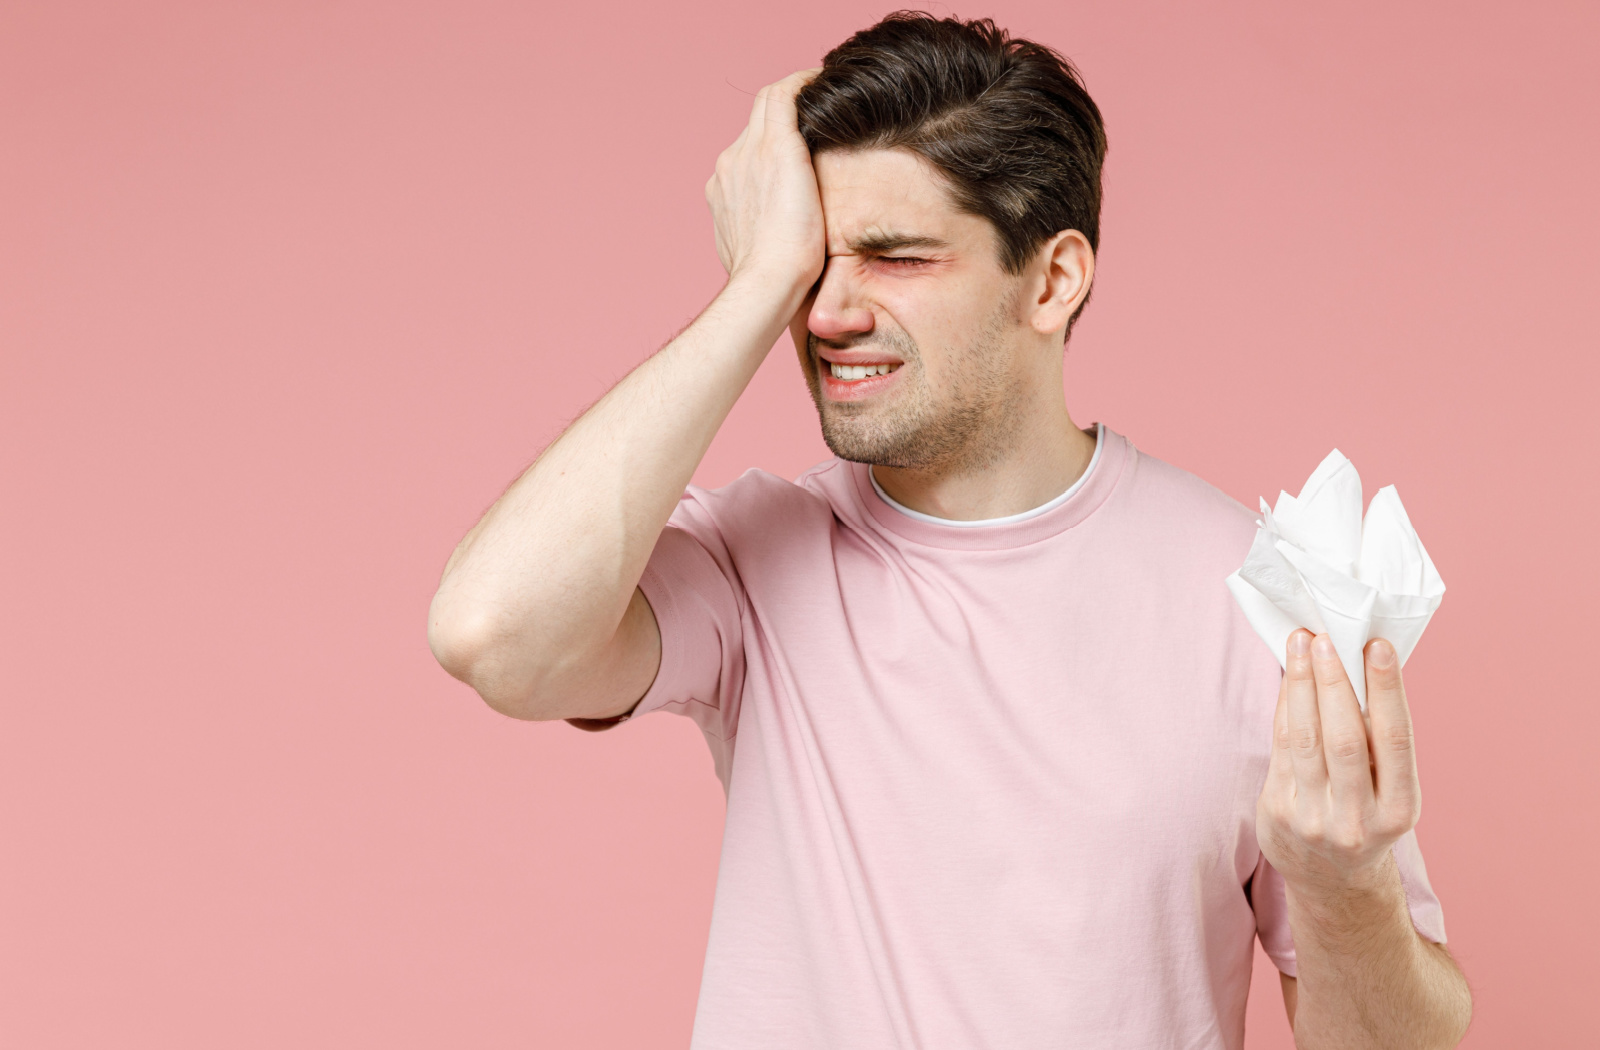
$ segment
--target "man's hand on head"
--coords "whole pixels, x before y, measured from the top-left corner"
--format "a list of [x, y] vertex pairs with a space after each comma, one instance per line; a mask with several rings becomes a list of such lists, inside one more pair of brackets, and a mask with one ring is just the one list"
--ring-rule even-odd
[[799, 129], [794, 97], [820, 70], [808, 69], [791, 75], [758, 91], [747, 126], [719, 157], [705, 192], [712, 212], [718, 254], [732, 281], [748, 279], [807, 289], [819, 279], [825, 262], [825, 233], [820, 197], [809, 151]]

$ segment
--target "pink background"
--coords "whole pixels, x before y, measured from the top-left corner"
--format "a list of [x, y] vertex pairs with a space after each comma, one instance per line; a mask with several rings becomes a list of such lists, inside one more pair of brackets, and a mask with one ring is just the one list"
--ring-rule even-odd
[[[712, 892], [723, 802], [702, 743], [689, 722], [660, 715], [606, 736], [500, 718], [433, 665], [423, 616], [444, 557], [478, 513], [559, 428], [692, 316], [720, 284], [701, 186], [758, 89], [888, 10], [863, 4], [123, 3], [7, 0], [0, 8], [0, 647], [0, 1042], [13, 1047], [684, 1047], [690, 1029]], [[1427, 803], [1419, 833], [1478, 1007], [1469, 1047], [1591, 1045], [1599, 718], [1580, 655], [1596, 625], [1596, 245], [1600, 7], [1580, 0], [1529, 4], [997, 3], [982, 11], [1073, 56], [1108, 118], [1111, 146], [1100, 282], [1068, 357], [1069, 405], [1247, 502], [1297, 483], [1336, 444], [1377, 484], [1396, 482], [1451, 591], [1409, 670]], [[785, 338], [723, 430], [696, 480], [721, 484], [751, 464], [790, 476], [826, 455]], [[1272, 971], [1258, 968], [1249, 1042], [1257, 1050], [1289, 1045]]]

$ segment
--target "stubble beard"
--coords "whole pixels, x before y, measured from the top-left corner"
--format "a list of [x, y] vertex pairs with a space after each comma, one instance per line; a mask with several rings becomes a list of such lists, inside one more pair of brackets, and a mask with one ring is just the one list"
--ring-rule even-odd
[[1010, 304], [1004, 304], [987, 321], [970, 346], [947, 353], [952, 380], [942, 397], [931, 389], [919, 347], [901, 328], [879, 327], [868, 341], [901, 357], [899, 389], [889, 398], [858, 402], [835, 402], [823, 398], [818, 370], [828, 365], [817, 356], [818, 338], [808, 333], [806, 377], [828, 449], [843, 460], [944, 475], [981, 469], [998, 459], [1020, 427], [1021, 393], [1010, 371], [1012, 352], [1003, 339]]

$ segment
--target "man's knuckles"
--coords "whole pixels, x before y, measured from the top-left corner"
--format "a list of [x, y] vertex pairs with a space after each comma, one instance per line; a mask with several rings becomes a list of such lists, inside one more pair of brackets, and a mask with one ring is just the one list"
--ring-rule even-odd
[[1408, 720], [1386, 724], [1379, 727], [1375, 735], [1378, 744], [1391, 753], [1406, 753], [1414, 750], [1414, 736], [1412, 727]]
[[1327, 751], [1332, 757], [1343, 760], [1355, 759], [1364, 755], [1366, 750], [1366, 740], [1364, 730], [1352, 726], [1335, 730], [1329, 734], [1327, 741]]
[[1358, 861], [1390, 843], [1407, 829], [1394, 831], [1378, 822], [1355, 816], [1339, 817], [1316, 811], [1303, 811], [1287, 815], [1275, 814], [1268, 817], [1269, 825], [1275, 829], [1274, 838], [1296, 852], [1307, 851], [1312, 854], [1347, 862]]
[[1414, 828], [1420, 819], [1421, 811], [1421, 801], [1419, 796], [1413, 794], [1405, 801], [1398, 803], [1391, 801], [1380, 806], [1376, 820], [1379, 833], [1390, 839], [1397, 839]]

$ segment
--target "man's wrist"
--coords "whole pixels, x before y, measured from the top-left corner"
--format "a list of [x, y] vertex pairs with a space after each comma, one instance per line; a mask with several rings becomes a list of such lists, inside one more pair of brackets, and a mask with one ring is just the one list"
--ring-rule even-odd
[[1391, 936], [1398, 930], [1410, 931], [1411, 926], [1405, 892], [1392, 853], [1385, 853], [1383, 859], [1372, 867], [1351, 873], [1341, 881], [1308, 883], [1286, 880], [1291, 924], [1298, 940], [1309, 937], [1325, 945], [1340, 949], [1357, 947], [1362, 943]]
[[741, 303], [765, 306], [782, 319], [786, 327], [815, 282], [814, 278], [795, 270], [772, 267], [761, 268], [751, 267], [737, 270], [729, 277], [722, 294], [733, 298]]

